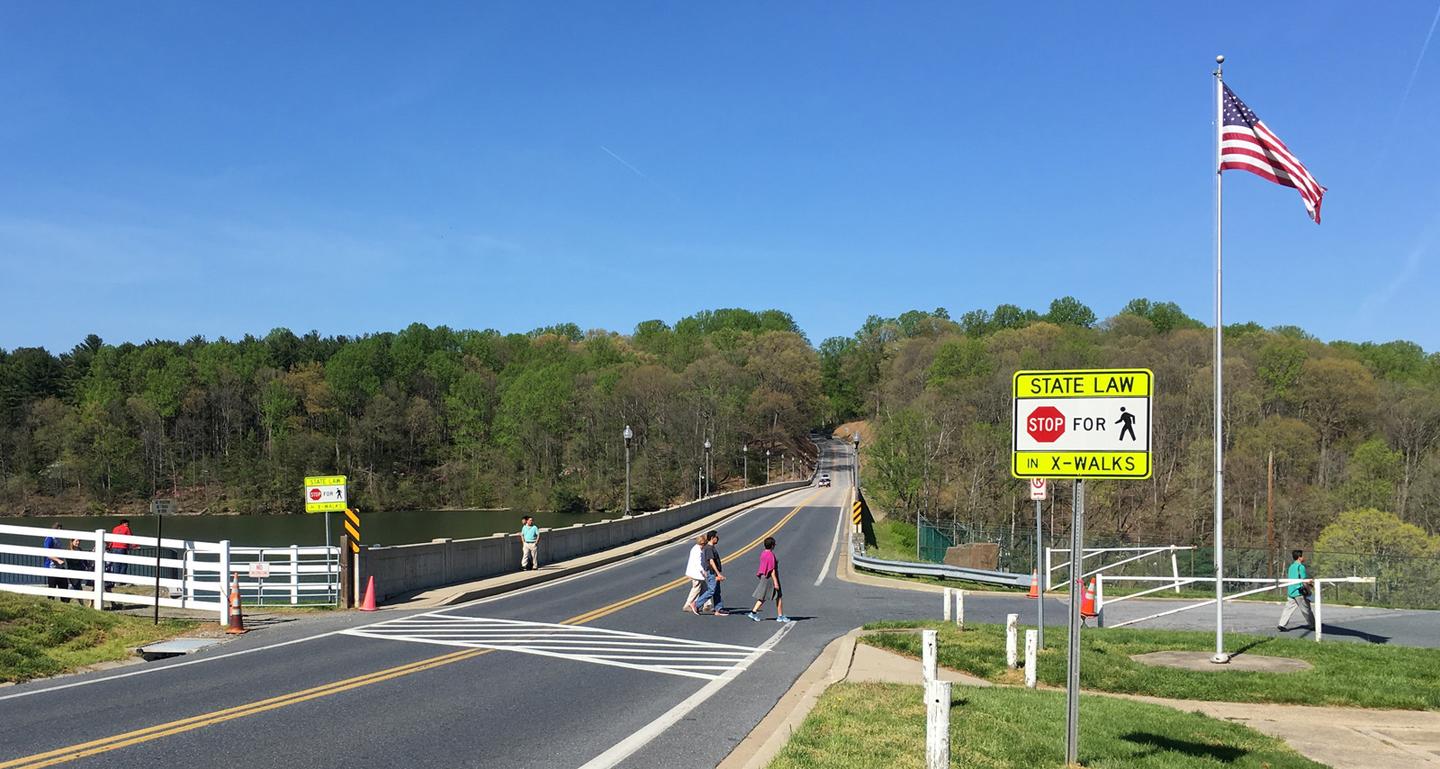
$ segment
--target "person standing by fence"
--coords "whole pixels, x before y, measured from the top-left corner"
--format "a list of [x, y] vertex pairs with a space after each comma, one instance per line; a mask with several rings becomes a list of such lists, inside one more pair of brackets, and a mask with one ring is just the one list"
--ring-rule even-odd
[[[43, 564], [45, 568], [51, 570], [46, 577], [47, 588], [66, 589], [70, 587], [68, 578], [59, 576], [58, 572], [66, 568], [66, 561], [58, 555], [54, 555], [47, 553]], [[43, 548], [47, 550], [53, 549], [62, 550], [61, 541], [53, 534], [46, 537], [43, 542]], [[62, 523], [54, 523], [51, 529], [61, 529]], [[60, 600], [65, 603], [69, 603], [70, 598], [61, 596]]]
[[[123, 542], [112, 542], [108, 547], [109, 552], [119, 555], [125, 555], [136, 546]], [[129, 536], [133, 534], [128, 519], [123, 519], [113, 528], [111, 533], [115, 535]], [[107, 564], [106, 571], [116, 574], [128, 574], [128, 563], [116, 560]]]
[[534, 570], [538, 568], [538, 551], [539, 529], [534, 523], [532, 516], [523, 516], [520, 534], [522, 547], [521, 570]]
[[1304, 563], [1305, 558], [1303, 550], [1292, 550], [1292, 562], [1287, 573], [1287, 580], [1303, 580], [1289, 585], [1287, 591], [1288, 597], [1276, 628], [1282, 632], [1288, 631], [1288, 624], [1294, 612], [1299, 609], [1309, 630], [1315, 630], [1314, 618], [1310, 602], [1311, 589], [1308, 585], [1313, 584]]

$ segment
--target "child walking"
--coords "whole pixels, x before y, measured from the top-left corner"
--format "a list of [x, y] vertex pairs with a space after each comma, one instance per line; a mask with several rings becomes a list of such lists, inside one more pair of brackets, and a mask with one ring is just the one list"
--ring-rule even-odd
[[761, 554], [757, 571], [758, 584], [752, 595], [755, 600], [754, 606], [748, 615], [753, 621], [761, 621], [759, 611], [766, 600], [774, 599], [776, 607], [776, 622], [791, 622], [783, 611], [782, 589], [778, 569], [778, 565], [774, 552], [776, 541], [773, 537], [767, 537], [763, 542], [764, 549]]

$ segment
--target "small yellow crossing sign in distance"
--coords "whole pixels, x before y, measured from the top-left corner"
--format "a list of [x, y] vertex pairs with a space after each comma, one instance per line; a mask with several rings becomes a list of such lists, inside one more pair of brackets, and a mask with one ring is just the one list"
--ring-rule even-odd
[[1153, 372], [1147, 369], [1100, 369], [1086, 370], [1019, 371], [1014, 375], [1012, 475], [1018, 478], [1116, 478], [1145, 479], [1151, 476]]
[[347, 506], [347, 477], [342, 475], [312, 476], [305, 478], [304, 493], [305, 509], [307, 513], [334, 512], [345, 510]]

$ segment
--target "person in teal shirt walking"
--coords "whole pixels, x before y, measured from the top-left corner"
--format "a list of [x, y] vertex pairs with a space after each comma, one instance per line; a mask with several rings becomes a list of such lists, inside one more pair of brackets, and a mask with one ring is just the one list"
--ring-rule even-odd
[[1287, 580], [1306, 580], [1302, 582], [1294, 582], [1288, 586], [1288, 597], [1277, 626], [1278, 630], [1282, 632], [1288, 631], [1288, 624], [1294, 612], [1298, 609], [1306, 621], [1308, 629], [1314, 630], [1314, 618], [1310, 602], [1310, 587], [1311, 581], [1304, 563], [1305, 558], [1303, 550], [1292, 550], [1292, 562], [1287, 573]]

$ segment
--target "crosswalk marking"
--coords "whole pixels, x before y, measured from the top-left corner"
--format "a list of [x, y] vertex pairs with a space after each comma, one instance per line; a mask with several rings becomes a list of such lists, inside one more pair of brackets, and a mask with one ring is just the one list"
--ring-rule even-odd
[[752, 647], [589, 627], [492, 618], [465, 617], [453, 615], [418, 615], [383, 622], [340, 632], [346, 635], [448, 646], [494, 649], [708, 680], [718, 679], [747, 659], [766, 650]]

